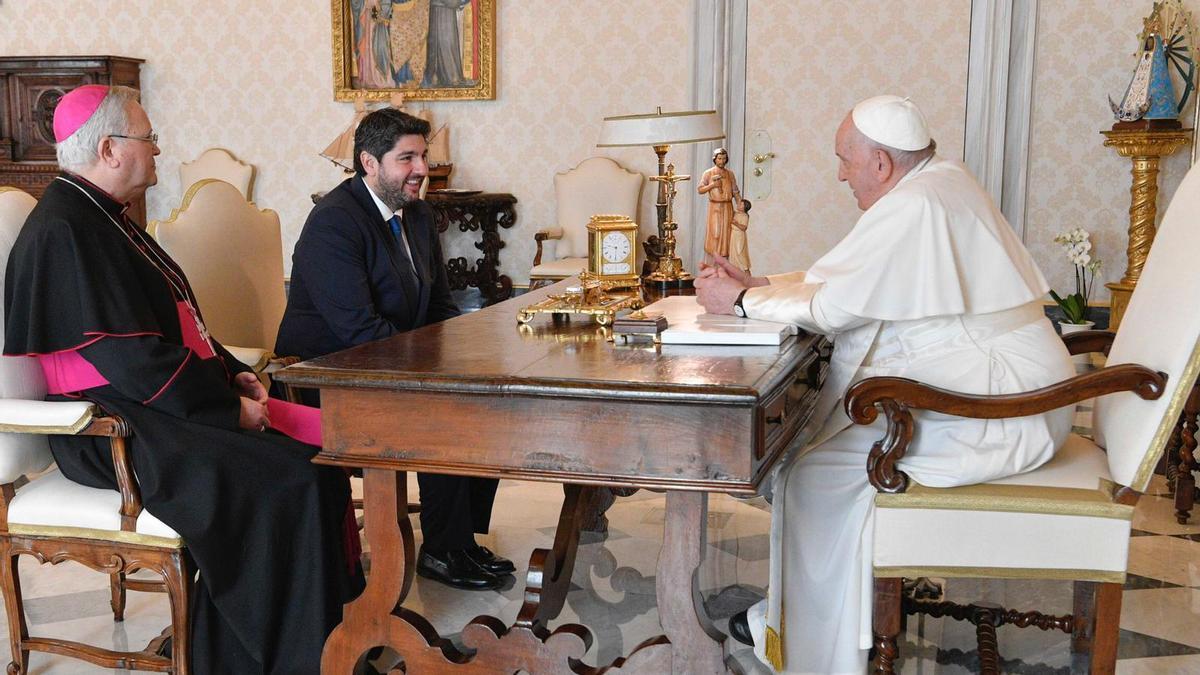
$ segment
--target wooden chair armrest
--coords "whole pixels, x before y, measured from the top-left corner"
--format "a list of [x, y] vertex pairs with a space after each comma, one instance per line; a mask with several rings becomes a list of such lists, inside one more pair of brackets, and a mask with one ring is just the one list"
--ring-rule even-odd
[[914, 423], [910, 410], [919, 409], [975, 419], [995, 419], [1021, 417], [1042, 413], [1098, 396], [1129, 390], [1147, 401], [1159, 398], [1165, 390], [1167, 375], [1134, 364], [1121, 364], [1086, 373], [1034, 391], [996, 396], [963, 394], [929, 386], [907, 378], [889, 377], [866, 378], [850, 387], [845, 396], [845, 412], [856, 424], [871, 424], [878, 418], [878, 408], [882, 409], [887, 419], [887, 434], [874, 444], [868, 456], [867, 469], [870, 483], [880, 492], [896, 493], [906, 491], [908, 476], [894, 467], [903, 457], [912, 438]]
[[126, 441], [132, 434], [123, 418], [110, 415], [105, 415], [94, 419], [87, 427], [80, 431], [79, 435], [103, 436], [109, 438], [115, 476], [121, 498], [120, 514], [122, 531], [135, 532], [137, 520], [143, 509], [139, 486], [128, 455]]
[[289, 366], [297, 364], [301, 361], [300, 357], [294, 356], [285, 356], [271, 355], [262, 371], [268, 374], [272, 374]]
[[562, 227], [555, 226], [555, 227], [542, 229], [537, 231], [534, 236], [536, 242], [540, 242], [548, 240], [554, 240], [561, 239], [564, 235], [564, 231]]
[[1096, 330], [1089, 330], [1063, 335], [1062, 339], [1070, 354], [1075, 355], [1080, 354], [1101, 353], [1107, 356], [1116, 334], [1110, 331]]
[[532, 264], [532, 268], [541, 264], [541, 260], [543, 253], [543, 242], [547, 240], [556, 240], [561, 239], [564, 235], [564, 230], [560, 227], [553, 227], [540, 230], [534, 233], [534, 237], [536, 245], [535, 257]]
[[120, 514], [122, 531], [135, 532], [138, 518], [143, 509], [139, 486], [128, 455], [126, 441], [132, 434], [123, 418], [109, 415], [94, 418], [87, 427], [80, 431], [79, 435], [100, 436], [109, 437], [115, 475], [121, 498]]

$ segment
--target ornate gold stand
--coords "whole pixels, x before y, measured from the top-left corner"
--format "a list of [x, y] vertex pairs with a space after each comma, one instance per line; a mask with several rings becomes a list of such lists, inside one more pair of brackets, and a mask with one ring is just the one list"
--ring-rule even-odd
[[586, 280], [586, 271], [580, 275], [584, 278], [578, 292], [569, 292], [562, 294], [553, 294], [540, 301], [522, 308], [518, 311], [517, 320], [519, 324], [528, 324], [539, 314], [562, 315], [579, 314], [592, 317], [600, 326], [610, 326], [618, 312], [628, 309], [638, 310], [646, 304], [639, 286], [627, 291], [616, 292], [605, 287], [602, 282]]
[[1106, 137], [1105, 146], [1115, 148], [1119, 155], [1132, 158], [1132, 176], [1130, 218], [1128, 233], [1127, 268], [1120, 281], [1106, 284], [1111, 294], [1111, 315], [1109, 329], [1114, 331], [1119, 326], [1130, 297], [1139, 279], [1156, 232], [1156, 201], [1158, 189], [1157, 181], [1160, 159], [1172, 154], [1191, 142], [1192, 129], [1159, 129], [1117, 130], [1101, 131]]
[[[692, 176], [675, 174], [673, 164], [668, 164], [664, 173], [650, 177], [651, 181], [658, 182], [660, 186], [658, 207], [660, 207], [659, 238], [660, 254], [655, 269], [644, 277], [644, 285], [664, 291], [669, 289], [692, 288], [693, 276], [685, 271], [681, 259], [675, 254], [676, 242], [675, 232], [679, 225], [674, 221], [673, 202], [677, 192], [676, 183], [689, 180]], [[656, 153], [659, 148], [664, 146], [655, 146]], [[662, 156], [660, 155], [660, 171]]]

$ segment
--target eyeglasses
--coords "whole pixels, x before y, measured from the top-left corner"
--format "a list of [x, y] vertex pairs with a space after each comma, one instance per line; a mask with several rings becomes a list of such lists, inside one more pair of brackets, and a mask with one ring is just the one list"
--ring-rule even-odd
[[110, 137], [115, 138], [119, 138], [142, 141], [157, 145], [159, 137], [157, 133], [152, 132], [145, 136], [136, 136], [117, 134], [110, 134]]

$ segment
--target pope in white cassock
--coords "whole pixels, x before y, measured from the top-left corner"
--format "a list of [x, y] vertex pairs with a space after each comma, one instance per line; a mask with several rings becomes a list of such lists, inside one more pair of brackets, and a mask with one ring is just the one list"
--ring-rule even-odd
[[[874, 490], [867, 481], [866, 460], [872, 444], [886, 435], [883, 418], [871, 426], [852, 425], [839, 403], [850, 384], [870, 376], [903, 376], [945, 389], [974, 394], [1019, 393], [1055, 383], [1075, 374], [1067, 352], [1042, 311], [1047, 282], [993, 202], [961, 163], [938, 157], [922, 113], [907, 97], [879, 96], [858, 103], [839, 127], [835, 143], [840, 180], [848, 183], [864, 213], [847, 236], [806, 271], [754, 278], [723, 261], [703, 269], [695, 284], [699, 301], [708, 311], [790, 323], [834, 339], [833, 361], [813, 418], [821, 427], [802, 447], [793, 447], [774, 473], [769, 597], [730, 623], [732, 634], [748, 632], [758, 657], [779, 672], [864, 674], [871, 638]], [[920, 484], [937, 487], [971, 484], [1029, 471], [1050, 460], [1071, 429], [1072, 408], [1010, 420], [974, 420], [917, 411], [915, 436], [899, 467]]]

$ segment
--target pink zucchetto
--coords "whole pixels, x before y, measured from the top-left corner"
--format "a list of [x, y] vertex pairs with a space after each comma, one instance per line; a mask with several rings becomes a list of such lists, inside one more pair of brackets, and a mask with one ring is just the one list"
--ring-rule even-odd
[[931, 138], [925, 118], [921, 111], [909, 98], [892, 95], [882, 95], [866, 99], [855, 106], [852, 111], [852, 117], [855, 127], [866, 137], [880, 144], [900, 150], [909, 151], [921, 150], [929, 146]]
[[67, 139], [77, 130], [86, 123], [98, 108], [111, 88], [105, 85], [85, 85], [77, 88], [68, 93], [61, 98], [55, 110], [53, 122], [53, 128], [56, 142], [61, 142]]

